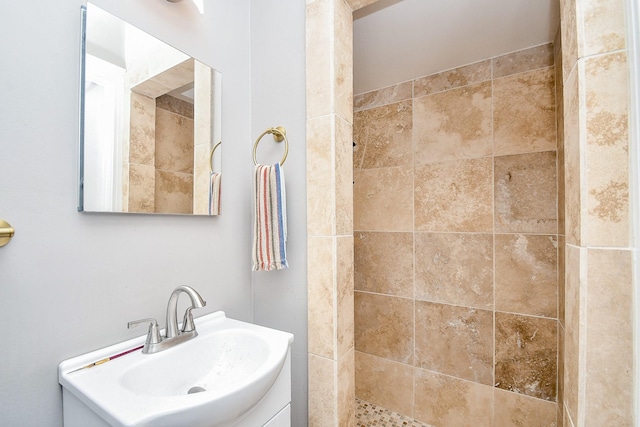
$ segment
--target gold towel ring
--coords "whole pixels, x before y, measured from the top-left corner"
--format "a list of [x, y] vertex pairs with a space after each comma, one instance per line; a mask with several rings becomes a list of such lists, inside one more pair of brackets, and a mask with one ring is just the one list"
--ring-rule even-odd
[[263, 132], [257, 139], [253, 147], [253, 160], [255, 165], [258, 165], [257, 161], [256, 156], [257, 147], [261, 139], [267, 134], [272, 134], [276, 142], [285, 141], [285, 149], [283, 157], [281, 161], [280, 160], [280, 165], [283, 165], [287, 157], [288, 153], [289, 145], [288, 140], [286, 136], [286, 130], [283, 126], [279, 126], [274, 128], [270, 128]]
[[213, 173], [213, 166], [212, 164], [213, 160], [213, 156], [216, 149], [221, 145], [221, 141], [216, 144], [215, 144], [210, 153], [209, 162], [210, 169], [210, 173]]

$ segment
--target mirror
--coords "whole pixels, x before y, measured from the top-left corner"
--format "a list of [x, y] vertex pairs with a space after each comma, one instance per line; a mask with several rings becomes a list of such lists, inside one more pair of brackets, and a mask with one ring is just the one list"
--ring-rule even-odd
[[79, 211], [213, 215], [219, 214], [219, 192], [221, 161], [221, 73], [88, 2], [82, 9], [82, 26], [83, 30], [80, 117]]

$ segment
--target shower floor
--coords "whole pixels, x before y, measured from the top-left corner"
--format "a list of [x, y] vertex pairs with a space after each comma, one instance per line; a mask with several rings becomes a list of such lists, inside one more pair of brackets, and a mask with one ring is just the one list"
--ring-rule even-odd
[[422, 423], [384, 408], [356, 398], [356, 427], [434, 427], [430, 425]]

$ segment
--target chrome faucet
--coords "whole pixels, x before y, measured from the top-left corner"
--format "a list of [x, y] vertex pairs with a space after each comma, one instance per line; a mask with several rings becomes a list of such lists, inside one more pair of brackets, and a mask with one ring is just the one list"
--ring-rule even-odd
[[[194, 338], [198, 335], [193, 320], [192, 309], [205, 307], [206, 303], [199, 293], [189, 286], [182, 285], [176, 288], [172, 293], [169, 299], [166, 315], [166, 326], [165, 337], [162, 337], [158, 331], [158, 325], [156, 320], [152, 318], [137, 320], [128, 323], [128, 328], [143, 323], [149, 323], [149, 329], [145, 345], [142, 352], [152, 354], [170, 348], [176, 345]], [[182, 292], [186, 294], [190, 297], [191, 304], [185, 311], [183, 322], [181, 330], [178, 330], [177, 313], [177, 305], [179, 297]]]
[[177, 314], [177, 305], [180, 293], [184, 293], [188, 295], [191, 301], [191, 306], [186, 309], [183, 324], [182, 333], [187, 332], [195, 332], [195, 328], [191, 311], [194, 308], [202, 308], [207, 304], [198, 293], [191, 287], [182, 285], [176, 288], [172, 293], [169, 299], [166, 315], [166, 338], [170, 339], [176, 337], [181, 333], [178, 331]]

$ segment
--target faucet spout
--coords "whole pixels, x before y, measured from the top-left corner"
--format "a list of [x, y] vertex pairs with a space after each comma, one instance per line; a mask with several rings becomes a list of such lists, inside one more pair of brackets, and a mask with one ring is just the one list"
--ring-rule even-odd
[[166, 338], [172, 338], [179, 335], [177, 318], [177, 305], [180, 294], [185, 293], [190, 298], [191, 304], [190, 308], [200, 308], [205, 307], [206, 303], [199, 293], [189, 286], [182, 285], [176, 288], [172, 293], [169, 299], [166, 316]]

